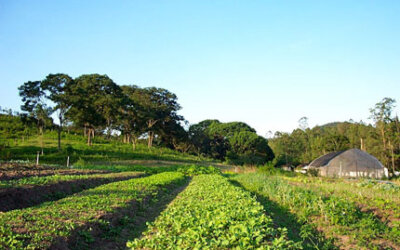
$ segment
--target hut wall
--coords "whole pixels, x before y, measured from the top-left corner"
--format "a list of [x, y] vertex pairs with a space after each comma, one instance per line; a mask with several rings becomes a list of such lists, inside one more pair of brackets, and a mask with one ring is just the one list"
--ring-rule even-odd
[[384, 169], [376, 169], [365, 171], [348, 171], [342, 168], [342, 169], [334, 167], [325, 166], [319, 168], [319, 173], [321, 176], [332, 177], [341, 177], [362, 178], [375, 178], [379, 179], [383, 178], [387, 176], [387, 174]]

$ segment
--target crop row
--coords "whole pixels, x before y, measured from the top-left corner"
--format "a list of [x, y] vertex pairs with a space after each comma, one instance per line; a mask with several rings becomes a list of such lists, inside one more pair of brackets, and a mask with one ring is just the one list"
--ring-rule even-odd
[[200, 175], [194, 177], [189, 185], [148, 228], [141, 238], [130, 241], [127, 246], [133, 249], [141, 248], [148, 249], [167, 249], [171, 248], [184, 249], [210, 249], [233, 248], [249, 249], [256, 248], [278, 248], [285, 249], [298, 247], [299, 245], [286, 239], [286, 229], [274, 229], [271, 218], [266, 215], [261, 204], [256, 201], [249, 193], [240, 188], [233, 185], [224, 177], [220, 175]]
[[[307, 228], [311, 225], [317, 226], [330, 236], [336, 237], [339, 236], [343, 239], [348, 236], [347, 248], [351, 244], [357, 244], [358, 246], [375, 248], [390, 247], [394, 245], [397, 240], [396, 232], [393, 231], [371, 213], [363, 213], [355, 203], [348, 200], [344, 197], [340, 197], [333, 195], [322, 195], [311, 190], [289, 184], [280, 177], [274, 176], [267, 176], [260, 174], [248, 174], [235, 177], [235, 180], [239, 182], [244, 188], [257, 194], [268, 198], [288, 209], [298, 217], [300, 223], [304, 223], [304, 228], [301, 229], [303, 235], [308, 235]], [[340, 245], [344, 242], [338, 242]]]
[[[393, 228], [400, 228], [400, 191], [400, 187], [389, 182], [379, 182], [371, 180], [364, 180], [347, 182], [343, 180], [335, 180], [320, 178], [322, 179], [311, 179], [307, 177], [294, 177], [290, 178], [285, 178], [290, 183], [304, 187], [323, 194], [333, 193], [337, 196], [344, 197], [353, 201], [365, 210], [375, 211], [383, 221], [388, 221]], [[400, 229], [398, 233], [400, 238]]]
[[76, 168], [91, 170], [99, 170], [115, 172], [135, 171], [148, 173], [151, 174], [166, 172], [178, 171], [190, 176], [201, 174], [214, 174], [221, 173], [221, 170], [219, 168], [212, 166], [204, 166], [192, 164], [193, 165], [177, 165], [159, 166], [153, 167], [138, 165], [88, 165], [76, 166]]
[[185, 179], [184, 175], [180, 173], [162, 173], [148, 177], [124, 181], [116, 182], [90, 189], [66, 198], [53, 202], [47, 202], [35, 207], [19, 210], [15, 210], [5, 213], [0, 214], [0, 248], [21, 249], [21, 248], [36, 249], [40, 249], [67, 244], [67, 241], [76, 234], [85, 236], [89, 243], [92, 238], [89, 225], [96, 223], [101, 226], [101, 230], [107, 230], [111, 228], [110, 221], [104, 218], [122, 209], [128, 209], [132, 206], [132, 202], [139, 204], [147, 197], [153, 197], [159, 193], [167, 185], [180, 185]]
[[16, 188], [26, 186], [39, 186], [48, 185], [60, 182], [77, 181], [92, 179], [105, 179], [121, 177], [132, 177], [136, 176], [141, 173], [135, 172], [122, 173], [124, 174], [119, 173], [101, 174], [79, 175], [59, 175], [57, 174], [49, 176], [33, 176], [19, 179], [7, 180], [0, 181], [0, 189], [9, 188]]

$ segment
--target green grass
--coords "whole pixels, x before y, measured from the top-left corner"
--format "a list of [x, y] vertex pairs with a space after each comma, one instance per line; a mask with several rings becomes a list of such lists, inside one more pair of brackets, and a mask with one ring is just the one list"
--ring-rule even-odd
[[[141, 143], [138, 144], [136, 150], [132, 150], [132, 145], [122, 143], [114, 139], [108, 140], [101, 137], [96, 137], [92, 146], [87, 146], [84, 136], [79, 135], [75, 135], [64, 133], [62, 135], [62, 150], [58, 152], [57, 145], [57, 132], [47, 132], [44, 136], [44, 155], [40, 157], [40, 163], [66, 165], [68, 155], [70, 158], [70, 163], [73, 164], [78, 161], [95, 164], [102, 163], [114, 163], [120, 161], [143, 160], [172, 161], [187, 163], [196, 163], [201, 162], [210, 163], [215, 162], [214, 160], [183, 153], [170, 149], [156, 146], [150, 149], [145, 145]], [[16, 144], [12, 143], [11, 146], [0, 151], [0, 160], [6, 161], [13, 160], [28, 160], [31, 162], [36, 162], [37, 152], [41, 152], [39, 136], [32, 136], [29, 140], [19, 141]]]
[[134, 249], [214, 249], [248, 249], [261, 248], [284, 249], [296, 248], [300, 245], [286, 239], [285, 229], [276, 229], [272, 227], [272, 220], [265, 213], [262, 206], [247, 192], [229, 183], [227, 179], [220, 175], [200, 175], [194, 177], [189, 185], [157, 219], [149, 227], [142, 238], [128, 242], [128, 247]]
[[139, 204], [148, 196], [154, 197], [167, 185], [181, 185], [185, 179], [184, 175], [180, 173], [174, 173], [168, 172], [137, 179], [133, 179], [125, 181], [116, 182], [90, 189], [55, 202], [47, 202], [35, 207], [19, 210], [15, 210], [0, 214], [0, 248], [21, 249], [42, 249], [50, 247], [55, 241], [66, 240], [75, 234], [84, 239], [84, 243], [90, 243], [93, 238], [89, 226], [96, 222], [104, 230], [112, 230], [112, 226], [109, 221], [104, 219], [104, 216], [112, 214], [121, 209], [131, 207], [130, 202], [134, 200]]

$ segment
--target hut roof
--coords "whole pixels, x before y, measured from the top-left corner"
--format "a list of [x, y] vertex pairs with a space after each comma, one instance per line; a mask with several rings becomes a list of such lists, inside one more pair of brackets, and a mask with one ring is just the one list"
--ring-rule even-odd
[[327, 165], [332, 159], [345, 151], [339, 151], [335, 152], [332, 152], [324, 155], [316, 159], [309, 164], [310, 167], [319, 167]]
[[367, 169], [373, 170], [374, 169], [383, 169], [384, 167], [380, 161], [373, 156], [364, 151], [357, 149], [349, 149], [349, 150], [330, 153], [320, 157], [310, 163], [310, 167], [321, 167], [326, 166], [333, 167], [342, 166], [347, 168], [356, 170]]

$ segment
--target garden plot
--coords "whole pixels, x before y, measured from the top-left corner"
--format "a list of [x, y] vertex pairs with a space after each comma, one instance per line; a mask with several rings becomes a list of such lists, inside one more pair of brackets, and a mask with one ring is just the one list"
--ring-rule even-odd
[[273, 222], [265, 213], [262, 206], [247, 192], [229, 183], [227, 179], [220, 175], [202, 175], [194, 177], [189, 185], [148, 228], [141, 238], [130, 241], [127, 246], [133, 249], [168, 249], [172, 248], [183, 249], [227, 249], [238, 248], [242, 249], [265, 248], [291, 249], [300, 247], [299, 243], [295, 243], [286, 238], [286, 230], [282, 228], [277, 229], [273, 227]]
[[144, 203], [164, 190], [182, 185], [185, 181], [185, 176], [180, 173], [162, 173], [146, 177], [111, 183], [87, 190], [54, 202], [47, 202], [35, 207], [12, 211], [0, 214], [0, 248], [9, 248], [20, 249], [24, 248], [33, 249], [55, 248], [59, 249], [84, 247], [88, 248], [99, 238], [111, 238], [118, 233], [118, 229], [130, 219], [126, 215], [135, 211]]
[[308, 235], [312, 235], [309, 229], [313, 228], [323, 232], [329, 238], [335, 239], [335, 243], [339, 248], [397, 248], [398, 244], [398, 232], [384, 223], [371, 212], [364, 212], [358, 207], [356, 203], [346, 198], [330, 194], [325, 194], [301, 187], [302, 186], [291, 185], [280, 176], [268, 176], [260, 174], [248, 174], [235, 177], [234, 180], [241, 184], [245, 188], [260, 196], [275, 202], [295, 215], [299, 223], [304, 225], [299, 229], [305, 240], [309, 240]]
[[60, 199], [77, 192], [112, 182], [124, 180], [141, 176], [143, 173], [135, 172], [126, 172], [124, 173], [98, 174], [86, 175], [57, 175], [38, 177], [37, 176], [5, 181], [6, 180], [0, 181], [0, 211], [4, 212], [16, 209], [24, 208], [42, 203], [42, 202]]

